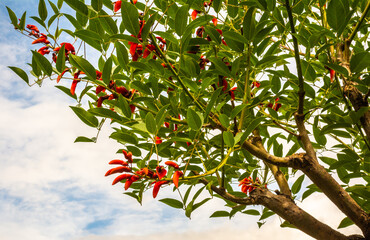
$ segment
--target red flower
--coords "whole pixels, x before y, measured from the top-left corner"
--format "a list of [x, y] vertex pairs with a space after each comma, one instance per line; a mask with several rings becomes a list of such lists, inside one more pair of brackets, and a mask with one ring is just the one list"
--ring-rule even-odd
[[116, 173], [129, 172], [133, 171], [131, 170], [132, 169], [126, 166], [118, 166], [120, 167], [113, 168], [107, 171], [105, 175], [106, 176]]
[[47, 44], [51, 43], [47, 40], [47, 36], [45, 34], [41, 34], [41, 37], [33, 41], [32, 44], [43, 43]]
[[39, 29], [34, 25], [31, 25], [29, 24], [25, 27], [28, 28], [30, 30], [34, 31], [38, 33], [39, 33]]
[[178, 182], [180, 177], [183, 176], [183, 172], [181, 171], [176, 171], [173, 176], [173, 182], [178, 189]]
[[179, 169], [179, 165], [176, 163], [172, 161], [166, 161], [165, 164], [169, 166], [176, 168], [174, 169]]
[[162, 142], [161, 138], [157, 136], [155, 138], [155, 144], [161, 144]]
[[120, 10], [121, 8], [121, 0], [114, 2], [114, 12], [116, 12]]
[[50, 53], [50, 50], [47, 49], [50, 47], [47, 46], [45, 46], [41, 48], [37, 51], [41, 54], [44, 55]]
[[133, 175], [129, 174], [123, 174], [118, 176], [113, 180], [112, 185], [114, 185], [119, 182], [123, 180], [124, 179], [132, 178], [130, 177]]
[[217, 27], [218, 19], [214, 17], [212, 20], [212, 21], [215, 27], [216, 25]]
[[334, 82], [335, 72], [335, 70], [331, 69], [329, 69], [330, 74], [330, 78], [331, 82]]
[[153, 189], [153, 198], [156, 198], [157, 195], [161, 186], [162, 185], [168, 183], [168, 181], [156, 181]]
[[108, 163], [111, 164], [119, 164], [123, 166], [128, 166], [128, 163], [122, 160], [114, 159], [116, 160], [112, 160]]
[[137, 0], [132, 0], [133, 4], [136, 4], [137, 2]]
[[134, 113], [136, 107], [133, 105], [129, 105], [131, 112]]
[[163, 166], [157, 166], [156, 168], [156, 172], [159, 179], [162, 179], [165, 175], [166, 177], [167, 171]]
[[230, 89], [229, 92], [230, 95], [232, 100], [235, 100], [235, 96], [234, 92], [237, 88], [238, 87], [234, 87]]
[[250, 193], [252, 191], [256, 188], [253, 183], [253, 181], [251, 177], [247, 177], [249, 178], [243, 178], [245, 179], [241, 180], [239, 186], [242, 186], [241, 189], [242, 192], [246, 194]]
[[196, 30], [196, 34], [197, 36], [202, 38], [203, 36], [204, 31], [204, 27], [202, 27], [204, 26], [200, 27]]
[[252, 84], [252, 90], [254, 87], [259, 88], [261, 84], [259, 84], [261, 83], [257, 81], [253, 81]]
[[132, 183], [140, 179], [140, 176], [134, 175], [133, 175], [128, 179], [126, 180], [125, 185], [125, 190], [126, 190], [130, 187]]
[[166, 122], [164, 122], [164, 124], [166, 128], [170, 128], [170, 123]]
[[99, 86], [96, 87], [96, 95], [97, 95], [101, 92], [105, 92], [105, 87], [99, 85]]
[[132, 152], [128, 152], [124, 150], [122, 150], [123, 153], [125, 157], [128, 161], [130, 163], [132, 163], [133, 162], [132, 157]]
[[195, 20], [198, 14], [199, 13], [201, 12], [197, 10], [193, 10], [191, 16], [192, 20]]
[[218, 29], [215, 30], [222, 36], [223, 34], [222, 30]]
[[70, 69], [68, 68], [67, 68], [59, 75], [58, 75], [57, 79], [57, 83], [59, 83], [60, 79], [62, 78], [65, 73], [66, 72]]

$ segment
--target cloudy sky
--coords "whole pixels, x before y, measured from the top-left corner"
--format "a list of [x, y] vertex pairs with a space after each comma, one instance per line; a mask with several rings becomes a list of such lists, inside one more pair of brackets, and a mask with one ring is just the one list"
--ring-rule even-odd
[[[171, 208], [159, 202], [159, 198], [176, 197], [169, 187], [162, 189], [156, 200], [152, 199], [150, 191], [144, 194], [143, 206], [139, 205], [135, 200], [123, 194], [122, 184], [111, 187], [112, 178], [105, 178], [104, 174], [109, 168], [107, 162], [118, 157], [115, 153], [120, 146], [114, 141], [108, 138], [110, 130], [108, 125], [103, 128], [97, 143], [73, 143], [77, 136], [94, 137], [97, 132], [80, 122], [68, 106], [77, 104], [54, 86], [55, 82], [45, 81], [42, 87], [34, 86], [30, 88], [6, 66], [15, 66], [30, 70], [26, 64], [31, 60], [31, 49], [38, 49], [30, 44], [30, 39], [16, 32], [9, 23], [5, 6], [10, 6], [19, 17], [26, 9], [29, 16], [37, 14], [37, 0], [0, 0], [0, 7], [0, 144], [0, 239], [7, 240], [66, 240], [105, 240], [138, 239], [167, 240], [175, 238], [180, 239], [250, 239], [273, 238], [277, 240], [312, 239], [296, 230], [280, 228], [281, 219], [272, 216], [260, 230], [257, 225], [258, 217], [238, 214], [230, 220], [223, 218], [208, 218], [215, 210], [227, 210], [222, 201], [213, 199], [194, 212], [191, 220], [186, 218], [183, 211]], [[320, 194], [315, 194], [299, 205], [319, 219], [336, 228], [344, 216], [335, 207]], [[355, 227], [350, 227], [341, 231], [348, 234], [360, 231]]]

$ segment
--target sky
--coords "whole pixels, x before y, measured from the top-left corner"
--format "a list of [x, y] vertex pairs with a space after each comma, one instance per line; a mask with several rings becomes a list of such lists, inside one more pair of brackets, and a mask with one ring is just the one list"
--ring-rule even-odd
[[[81, 122], [68, 106], [77, 105], [72, 99], [55, 87], [55, 82], [45, 81], [41, 88], [37, 86], [29, 87], [6, 66], [15, 66], [29, 70], [27, 63], [31, 58], [31, 51], [38, 48], [31, 45], [30, 39], [15, 31], [9, 22], [5, 6], [9, 6], [19, 17], [26, 9], [29, 16], [37, 14], [37, 0], [0, 0], [0, 72], [0, 165], [0, 239], [5, 240], [66, 240], [102, 240], [145, 239], [160, 240], [207, 239], [251, 239], [272, 238], [279, 240], [313, 239], [297, 230], [279, 227], [282, 220], [275, 216], [268, 219], [260, 230], [257, 225], [258, 217], [238, 214], [230, 220], [226, 218], [208, 218], [215, 210], [229, 210], [221, 200], [215, 198], [193, 212], [191, 220], [186, 217], [183, 210], [171, 208], [157, 200], [164, 198], [178, 196], [172, 192], [172, 187], [163, 188], [156, 199], [152, 198], [151, 191], [144, 193], [143, 205], [138, 204], [133, 198], [122, 194], [124, 190], [122, 184], [111, 185], [112, 178], [103, 177], [109, 168], [108, 161], [121, 157], [115, 153], [120, 146], [113, 140], [109, 138], [110, 128], [107, 124], [102, 130], [97, 143], [73, 143], [77, 136], [95, 137], [96, 131]], [[317, 218], [336, 229], [344, 215], [321, 194], [313, 194], [301, 204], [298, 200], [297, 204]], [[340, 230], [346, 234], [359, 233], [359, 229], [353, 226]], [[70, 82], [61, 82], [62, 85], [69, 86]], [[28, 18], [27, 24], [35, 23]], [[311, 183], [305, 179], [305, 185]], [[205, 193], [200, 197], [209, 197]]]

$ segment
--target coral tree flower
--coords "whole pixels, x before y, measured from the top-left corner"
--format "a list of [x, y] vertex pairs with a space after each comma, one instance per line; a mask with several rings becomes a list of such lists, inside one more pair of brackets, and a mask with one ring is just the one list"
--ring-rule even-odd
[[172, 161], [166, 161], [165, 164], [172, 167], [176, 169], [179, 169], [179, 165], [176, 163]]
[[198, 14], [202, 12], [194, 9], [192, 12], [191, 16], [192, 20], [195, 20]]
[[335, 74], [335, 70], [331, 69], [329, 69], [330, 74], [330, 78], [331, 82], [334, 82]]
[[38, 52], [43, 55], [51, 53], [50, 52], [50, 50], [47, 50], [50, 48], [47, 46], [45, 46], [41, 48], [36, 52]]
[[155, 144], [161, 144], [162, 142], [161, 138], [157, 136], [155, 138]]
[[114, 2], [114, 12], [116, 12], [120, 10], [121, 8], [121, 0]]
[[156, 172], [159, 179], [161, 179], [166, 176], [167, 172], [167, 170], [162, 166], [157, 166], [156, 168]]
[[173, 182], [178, 189], [178, 186], [179, 178], [184, 175], [182, 171], [176, 171], [173, 175]]
[[168, 183], [168, 181], [156, 181], [154, 185], [153, 192], [153, 198], [157, 198], [156, 197], [158, 194], [160, 187], [164, 184]]
[[247, 194], [251, 192], [256, 188], [253, 184], [253, 179], [250, 177], [246, 178], [244, 178], [244, 179], [240, 181], [239, 186], [241, 186], [241, 191], [246, 194]]

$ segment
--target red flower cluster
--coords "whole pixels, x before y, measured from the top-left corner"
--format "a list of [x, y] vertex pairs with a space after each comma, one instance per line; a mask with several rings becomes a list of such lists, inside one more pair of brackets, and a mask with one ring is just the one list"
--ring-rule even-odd
[[[146, 179], [151, 179], [156, 180], [151, 183], [151, 185], [154, 184], [153, 191], [153, 197], [154, 199], [157, 195], [161, 186], [170, 182], [166, 180], [161, 180], [167, 175], [167, 170], [162, 166], [157, 166], [155, 171], [149, 169], [145, 167], [135, 172], [127, 165], [132, 164], [132, 153], [127, 151], [123, 150], [124, 155], [127, 161], [116, 159], [109, 162], [109, 164], [115, 164], [122, 165], [111, 169], [106, 172], [105, 176], [108, 176], [112, 174], [126, 172], [118, 176], [113, 180], [112, 185], [114, 185], [119, 182], [125, 180], [125, 185], [124, 187], [126, 191], [130, 187], [132, 183], [137, 181], [143, 178]], [[178, 187], [179, 177], [183, 176], [183, 172], [179, 170], [178, 164], [172, 161], [166, 161], [165, 164], [176, 169], [175, 173], [173, 175], [173, 181], [176, 187]]]
[[253, 180], [250, 176], [247, 178], [245, 178], [239, 182], [239, 186], [241, 186], [241, 191], [246, 194], [247, 194], [253, 191], [257, 187], [261, 185], [261, 184], [258, 178], [257, 177], [255, 182], [253, 182]]
[[275, 100], [274, 105], [273, 103], [269, 103], [268, 102], [267, 107], [271, 108], [276, 111], [280, 110], [279, 109], [282, 105], [281, 103], [277, 103], [279, 99], [279, 97], [275, 98]]

